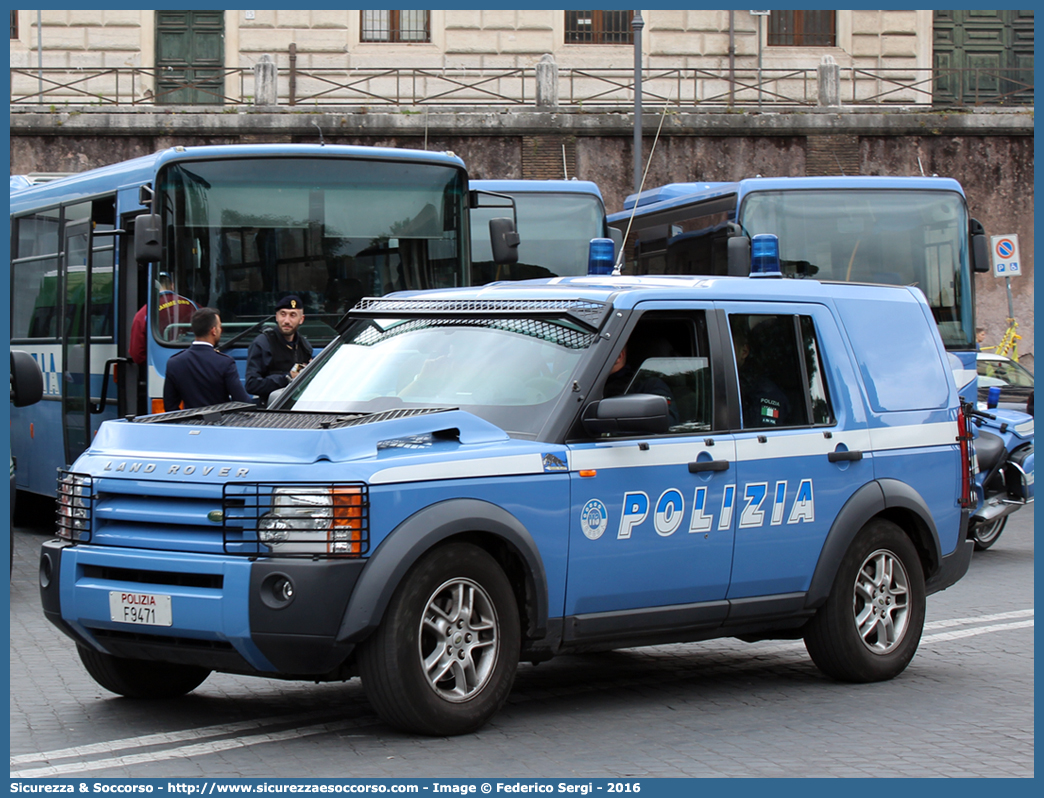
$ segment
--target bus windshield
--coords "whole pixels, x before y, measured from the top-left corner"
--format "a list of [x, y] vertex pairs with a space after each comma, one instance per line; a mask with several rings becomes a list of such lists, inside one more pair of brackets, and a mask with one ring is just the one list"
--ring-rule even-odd
[[605, 213], [601, 200], [594, 195], [582, 193], [519, 193], [512, 194], [516, 204], [517, 226], [520, 239], [518, 263], [511, 265], [494, 264], [489, 233], [489, 220], [499, 216], [511, 216], [510, 207], [481, 207], [471, 209], [472, 283], [478, 285], [499, 280], [513, 280], [586, 274], [590, 239], [605, 236]]
[[961, 196], [951, 192], [921, 190], [880, 190], [866, 191], [830, 189], [790, 191], [757, 191], [745, 196], [738, 217], [746, 236], [768, 233], [778, 235], [784, 276], [853, 282], [864, 282], [916, 286], [926, 295], [944, 342], [949, 348], [970, 348], [973, 338], [973, 313], [967, 242], [968, 217]]
[[[156, 186], [163, 218], [166, 272], [159, 287], [186, 308], [209, 306], [220, 311], [226, 341], [247, 332], [235, 345], [248, 347], [254, 337], [250, 332], [269, 320], [280, 297], [291, 293], [301, 297], [305, 306], [304, 333], [320, 347], [333, 339], [335, 322], [363, 296], [379, 296], [393, 291], [465, 285], [466, 248], [461, 243], [465, 197], [465, 174], [452, 166], [376, 160], [285, 157], [174, 162], [160, 173]], [[152, 326], [158, 340], [185, 345], [192, 340], [186, 314], [161, 313], [162, 302], [153, 303]]]

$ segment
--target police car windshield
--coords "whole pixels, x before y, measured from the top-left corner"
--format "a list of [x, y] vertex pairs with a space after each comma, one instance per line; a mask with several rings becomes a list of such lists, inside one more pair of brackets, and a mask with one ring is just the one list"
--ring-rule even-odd
[[303, 378], [280, 404], [281, 409], [332, 412], [376, 412], [406, 406], [455, 407], [467, 410], [520, 437], [533, 435], [542, 428], [556, 401], [567, 388], [574, 369], [595, 336], [568, 323], [531, 319], [485, 317], [477, 319], [427, 318], [360, 322], [324, 354], [321, 366]]

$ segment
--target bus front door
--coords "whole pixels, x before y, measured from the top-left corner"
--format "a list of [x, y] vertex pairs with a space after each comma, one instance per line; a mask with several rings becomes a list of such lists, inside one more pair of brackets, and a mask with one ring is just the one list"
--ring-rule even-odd
[[[61, 334], [63, 371], [61, 381], [63, 432], [66, 462], [71, 464], [89, 444], [101, 421], [116, 416], [116, 393], [113, 378], [104, 374], [106, 360], [115, 356], [113, 292], [114, 282], [113, 241], [111, 237], [95, 239], [92, 233], [92, 219], [86, 218], [67, 223], [64, 232], [64, 296]], [[104, 380], [108, 380], [107, 401], [99, 408]]]
[[62, 323], [62, 411], [66, 461], [71, 464], [86, 447], [89, 412], [87, 395], [90, 369], [90, 341], [86, 333], [84, 306], [85, 296], [90, 287], [91, 255], [89, 244], [90, 219], [83, 219], [66, 225], [64, 246], [65, 286]]

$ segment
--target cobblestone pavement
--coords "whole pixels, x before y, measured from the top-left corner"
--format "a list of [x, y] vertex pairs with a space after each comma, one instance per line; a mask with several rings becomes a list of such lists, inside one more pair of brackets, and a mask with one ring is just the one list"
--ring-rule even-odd
[[475, 735], [447, 739], [411, 737], [391, 731], [371, 712], [358, 679], [344, 684], [303, 684], [217, 674], [186, 698], [167, 702], [137, 702], [115, 697], [96, 685], [81, 667], [73, 644], [42, 617], [36, 581], [37, 555], [47, 530], [18, 529], [11, 589], [11, 772], [16, 776], [151, 777], [609, 777], [1033, 777], [1033, 697], [1033, 507], [1016, 512], [996, 546], [974, 556], [969, 574], [953, 588], [929, 598], [927, 623], [920, 649], [907, 671], [892, 682], [867, 685], [838, 685], [816, 671], [799, 640], [752, 643], [724, 640], [560, 658], [538, 666], [522, 665], [508, 704], [490, 724]]

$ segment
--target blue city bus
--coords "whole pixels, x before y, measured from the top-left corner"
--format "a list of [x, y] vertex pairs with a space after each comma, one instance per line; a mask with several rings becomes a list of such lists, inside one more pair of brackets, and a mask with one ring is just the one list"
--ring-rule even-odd
[[[504, 180], [471, 180], [471, 188], [506, 198], [498, 205], [491, 198], [483, 207], [473, 207], [471, 211], [472, 250], [471, 255], [473, 284], [479, 285], [500, 280], [515, 280], [546, 277], [580, 276], [587, 273], [590, 239], [619, 237], [617, 231], [609, 228], [602, 195], [596, 183], [590, 181], [506, 179]], [[489, 219], [505, 214], [509, 199], [514, 206], [516, 227], [520, 238], [517, 263], [508, 265], [495, 263], [487, 230]]]
[[[160, 411], [167, 360], [193, 340], [185, 318], [163, 316], [164, 300], [174, 295], [191, 307], [213, 306], [220, 312], [225, 334], [220, 346], [236, 360], [242, 377], [248, 346], [272, 316], [279, 297], [292, 293], [303, 297], [307, 316], [303, 330], [317, 349], [333, 339], [337, 322], [362, 296], [380, 296], [392, 291], [462, 286], [470, 283], [469, 208], [483, 201], [470, 189], [463, 161], [452, 154], [368, 147], [277, 144], [265, 145], [176, 147], [143, 157], [40, 184], [11, 179], [11, 342], [37, 360], [44, 374], [45, 397], [37, 406], [11, 409], [11, 449], [18, 462], [17, 489], [53, 497], [56, 469], [72, 462], [87, 447], [103, 420]], [[130, 356], [132, 319], [147, 305], [147, 360], [139, 365]]]
[[926, 295], [945, 346], [961, 361], [954, 373], [966, 401], [976, 402], [974, 272], [988, 272], [990, 268], [984, 229], [968, 212], [964, 192], [957, 180], [935, 177], [826, 176], [814, 177], [749, 178], [734, 182], [684, 183], [669, 184], [627, 197], [623, 211], [608, 216], [609, 224], [627, 236], [622, 261], [625, 274], [743, 275], [750, 271], [750, 242], [753, 236], [769, 232], [778, 236], [784, 277], [917, 286]]

